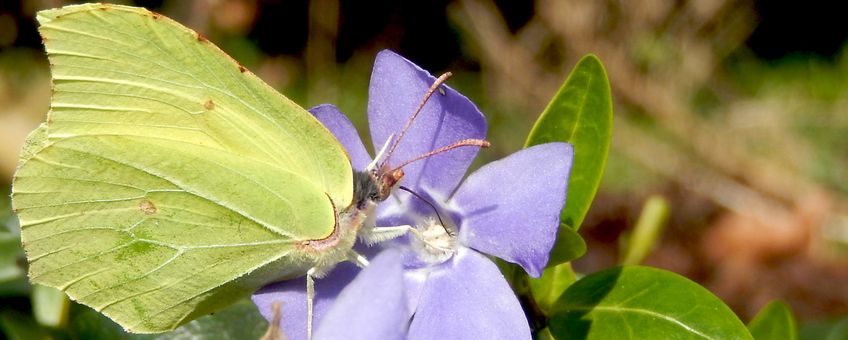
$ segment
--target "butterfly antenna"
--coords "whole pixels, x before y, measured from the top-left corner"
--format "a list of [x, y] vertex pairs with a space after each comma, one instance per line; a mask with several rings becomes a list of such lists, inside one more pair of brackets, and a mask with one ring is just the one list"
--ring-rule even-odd
[[442, 219], [437, 208], [433, 204], [423, 197], [417, 193], [410, 189], [404, 186], [399, 186], [398, 188], [411, 194], [432, 208], [434, 211], [440, 224], [447, 234], [452, 237], [456, 235], [445, 225]]
[[449, 145], [433, 150], [408, 160], [404, 162], [400, 165], [394, 168], [387, 173], [390, 173], [407, 165], [416, 161], [424, 159], [447, 151], [461, 147], [470, 146], [475, 146], [483, 148], [487, 148], [491, 145], [489, 141], [478, 139], [464, 139]]
[[393, 142], [386, 156], [381, 163], [381, 167], [387, 163], [389, 158], [417, 116], [421, 111], [428, 100], [439, 88], [446, 80], [452, 76], [452, 72], [446, 72], [437, 78], [428, 90], [416, 109], [412, 115], [408, 119], [396, 138]]

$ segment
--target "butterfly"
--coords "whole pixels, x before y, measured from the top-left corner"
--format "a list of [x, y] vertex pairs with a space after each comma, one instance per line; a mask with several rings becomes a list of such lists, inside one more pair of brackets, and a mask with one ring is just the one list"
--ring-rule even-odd
[[[37, 18], [53, 76], [53, 94], [47, 120], [27, 137], [13, 182], [12, 201], [22, 226], [21, 239], [28, 258], [31, 282], [58, 288], [75, 300], [105, 314], [131, 332], [151, 333], [168, 331], [198, 317], [220, 310], [270, 282], [307, 275], [308, 290], [312, 292], [312, 277], [319, 277], [340, 261], [350, 260], [364, 265], [368, 261], [351, 249], [358, 235], [368, 234], [381, 241], [413, 230], [408, 226], [381, 228], [361, 227], [378, 202], [386, 199], [403, 176], [402, 167], [389, 167], [384, 156], [361, 171], [354, 171], [342, 145], [310, 113], [277, 92], [198, 33], [162, 15], [141, 8], [104, 4], [83, 4], [38, 12]], [[431, 88], [424, 100], [437, 90], [441, 80]]]

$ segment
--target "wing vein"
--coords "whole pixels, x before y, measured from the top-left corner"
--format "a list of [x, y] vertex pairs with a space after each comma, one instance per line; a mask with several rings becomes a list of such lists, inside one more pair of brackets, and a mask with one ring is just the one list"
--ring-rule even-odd
[[35, 282], [43, 276], [48, 274], [55, 273], [73, 265], [79, 264], [98, 257], [102, 256], [127, 247], [136, 241], [131, 241], [121, 245], [102, 251], [90, 255], [82, 258], [76, 261], [71, 262], [55, 268], [51, 268], [50, 271], [37, 275], [32, 276], [32, 272], [30, 272], [30, 280]]
[[[219, 201], [194, 190], [193, 188], [189, 188], [186, 184], [178, 183], [173, 179], [163, 174], [157, 173], [142, 166], [139, 166], [125, 162], [116, 159], [95, 154], [91, 152], [82, 150], [74, 150], [76, 151], [97, 158], [108, 160], [145, 173], [168, 182], [185, 191], [206, 200], [211, 203], [218, 205], [246, 218], [264, 227], [268, 230], [284, 237], [291, 237], [294, 236], [281, 230], [263, 221], [261, 221], [247, 213], [236, 208], [226, 205]], [[246, 180], [254, 183], [266, 190], [273, 195], [279, 198], [290, 206], [291, 202], [287, 199], [279, 195], [274, 191], [250, 177], [243, 174], [233, 169], [214, 162], [208, 159], [210, 164], [214, 164], [225, 170], [237, 175]]]

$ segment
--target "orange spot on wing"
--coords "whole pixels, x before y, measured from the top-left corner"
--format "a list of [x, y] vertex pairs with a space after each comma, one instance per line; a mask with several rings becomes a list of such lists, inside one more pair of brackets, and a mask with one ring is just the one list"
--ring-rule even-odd
[[147, 199], [142, 199], [140, 203], [139, 204], [139, 209], [146, 215], [151, 215], [156, 213], [158, 209], [156, 207], [153, 203], [153, 202]]

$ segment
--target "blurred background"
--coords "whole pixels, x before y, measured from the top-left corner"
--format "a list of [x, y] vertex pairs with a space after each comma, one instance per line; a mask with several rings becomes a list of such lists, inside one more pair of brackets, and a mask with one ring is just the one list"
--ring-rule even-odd
[[[788, 301], [808, 335], [839, 323], [848, 328], [848, 323], [848, 218], [848, 27], [837, 2], [824, 1], [744, 0], [636, 0], [526, 1], [514, 0], [366, 1], [318, 0], [122, 1], [159, 12], [199, 31], [279, 91], [305, 107], [333, 102], [364, 131], [368, 81], [375, 53], [386, 48], [394, 50], [434, 73], [454, 72], [449, 84], [470, 97], [489, 118], [491, 149], [482, 152], [476, 164], [498, 159], [520, 148], [533, 123], [581, 56], [594, 52], [605, 64], [612, 86], [615, 112], [612, 150], [599, 194], [581, 231], [589, 246], [588, 254], [574, 264], [577, 271], [590, 272], [618, 264], [622, 240], [633, 227], [646, 198], [658, 195], [670, 202], [671, 218], [653, 253], [643, 263], [681, 273], [710, 289], [747, 321], [772, 298]], [[71, 1], [4, 1], [0, 1], [0, 193], [0, 291], [0, 326], [6, 328], [29, 315], [31, 288], [26, 282], [15, 217], [11, 213], [7, 194], [24, 136], [45, 118], [50, 96], [49, 72], [34, 19], [37, 10], [65, 5]]]

